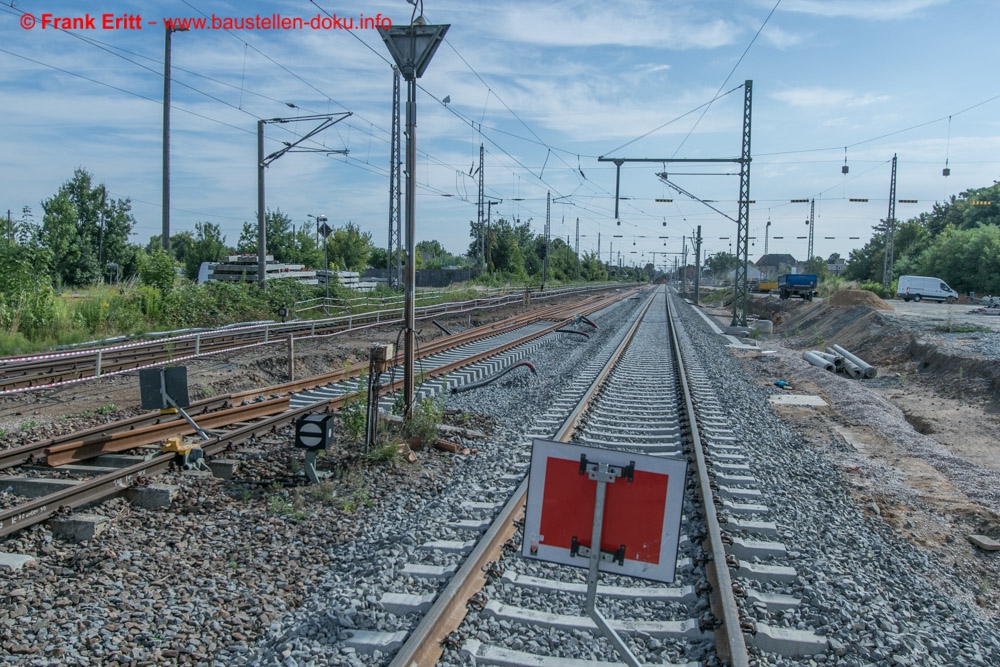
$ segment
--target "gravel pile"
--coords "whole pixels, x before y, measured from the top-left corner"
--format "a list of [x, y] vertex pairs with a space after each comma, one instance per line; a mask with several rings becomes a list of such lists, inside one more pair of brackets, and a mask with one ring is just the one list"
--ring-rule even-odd
[[[681, 308], [681, 316], [703, 356], [704, 363], [736, 421], [737, 435], [752, 454], [751, 466], [770, 509], [770, 519], [776, 522], [799, 578], [792, 586], [773, 586], [769, 590], [801, 597], [802, 607], [775, 614], [755, 606], [757, 618], [773, 625], [810, 629], [829, 638], [831, 649], [827, 654], [801, 660], [768, 657], [773, 665], [810, 665], [818, 663], [844, 665], [1000, 665], [1000, 633], [966, 600], [952, 592], [962, 590], [962, 583], [936, 561], [897, 536], [887, 524], [869, 514], [849, 496], [851, 482], [843, 476], [843, 446], [831, 441], [826, 450], [810, 447], [767, 407], [767, 396], [780, 390], [761, 389], [744, 374], [737, 360], [723, 346], [725, 339], [707, 334], [705, 323], [688, 308]], [[856, 409], [872, 411], [873, 405], [859, 403]], [[852, 383], [839, 379], [847, 393]]]

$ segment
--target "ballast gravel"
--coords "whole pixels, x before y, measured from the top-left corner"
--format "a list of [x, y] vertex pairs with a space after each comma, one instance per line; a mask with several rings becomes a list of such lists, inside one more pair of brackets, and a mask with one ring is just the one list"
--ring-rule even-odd
[[289, 430], [263, 439], [244, 458], [239, 480], [228, 482], [210, 476], [170, 473], [155, 481], [178, 486], [178, 497], [169, 509], [143, 510], [116, 499], [86, 511], [108, 517], [108, 528], [90, 543], [72, 544], [55, 537], [47, 523], [34, 526], [1, 541], [0, 551], [34, 556], [35, 564], [16, 570], [0, 570], [0, 665], [333, 665], [384, 664], [387, 655], [360, 653], [342, 643], [352, 631], [410, 629], [415, 619], [386, 612], [378, 602], [383, 592], [433, 593], [437, 587], [423, 578], [400, 575], [407, 563], [447, 564], [449, 557], [418, 549], [425, 541], [473, 539], [464, 530], [424, 528], [426, 523], [490, 517], [478, 510], [462, 509], [462, 501], [504, 500], [512, 487], [500, 478], [518, 471], [527, 454], [519, 450], [531, 416], [540, 411], [594, 356], [595, 350], [608, 347], [641, 303], [635, 296], [591, 317], [600, 328], [577, 325], [591, 337], [554, 334], [528, 358], [540, 369], [538, 377], [518, 371], [483, 389], [446, 398], [446, 407], [499, 416], [500, 422], [490, 440], [464, 440], [476, 453], [465, 456], [427, 450], [419, 452], [417, 464], [381, 465], [365, 479], [353, 468], [339, 481], [339, 495], [294, 505], [295, 496], [265, 480], [289, 477], [289, 462], [302, 459]]
[[[594, 350], [608, 348], [640, 301], [632, 298], [591, 317], [601, 329], [580, 326], [591, 338], [554, 334], [530, 358], [540, 375], [512, 374], [486, 388], [446, 398], [446, 407], [493, 415], [499, 424], [489, 441], [463, 441], [479, 451], [467, 457], [419, 451], [417, 464], [400, 471], [388, 465], [372, 480], [354, 480], [358, 496], [340, 498], [340, 510], [321, 503], [301, 508], [274, 507], [286, 496], [266, 487], [250, 498], [232, 497], [233, 485], [213, 478], [178, 474], [168, 480], [180, 486], [180, 498], [171, 509], [148, 511], [115, 500], [93, 510], [110, 517], [110, 528], [88, 545], [65, 544], [41, 524], [5, 540], [1, 550], [35, 555], [35, 566], [0, 573], [0, 665], [387, 665], [388, 655], [361, 653], [343, 643], [353, 631], [411, 628], [415, 618], [386, 612], [378, 600], [384, 592], [429, 593], [436, 588], [425, 579], [401, 574], [406, 563], [449, 564], [454, 558], [419, 548], [427, 540], [470, 539], [466, 531], [424, 527], [462, 519], [488, 518], [489, 512], [462, 508], [462, 500], [502, 502], [515, 483], [504, 477], [522, 470], [529, 456], [524, 444], [531, 417], [542, 412], [595, 356]], [[724, 345], [726, 339], [709, 333], [702, 320], [683, 305], [679, 311], [725, 404], [739, 421], [735, 430], [757, 459], [751, 464], [798, 574], [794, 584], [772, 588], [803, 599], [800, 608], [776, 614], [754, 609], [768, 624], [814, 630], [830, 639], [829, 652], [803, 659], [765, 658], [772, 665], [1000, 665], [1000, 633], [965, 600], [949, 592], [961, 588], [951, 576], [852, 500], [836, 466], [820, 451], [810, 449], [766, 407], [767, 393], [748, 379]], [[560, 647], [579, 658], [616, 659], [608, 652], [594, 656], [588, 633], [572, 636]], [[542, 631], [508, 639], [526, 648], [553, 641], [551, 633]], [[288, 432], [258, 446], [281, 448], [287, 458], [295, 455]], [[659, 642], [651, 640], [643, 659], [665, 655]]]
[[[895, 534], [891, 528], [851, 498], [842, 467], [825, 451], [807, 446], [795, 432], [768, 408], [767, 396], [781, 391], [759, 388], [745, 373], [726, 347], [727, 338], [710, 334], [704, 322], [688, 306], [679, 308], [680, 315], [734, 421], [736, 433], [751, 454], [750, 464], [768, 506], [798, 575], [791, 586], [773, 586], [770, 590], [801, 597], [801, 607], [773, 615], [757, 607], [758, 619], [775, 625], [812, 630], [829, 638], [830, 650], [825, 654], [793, 660], [767, 655], [768, 663], [777, 666], [828, 664], [849, 666], [1000, 665], [1000, 630], [980, 615], [961, 592], [964, 585], [929, 556]], [[830, 442], [827, 449], [833, 453], [846, 449], [842, 443]]]

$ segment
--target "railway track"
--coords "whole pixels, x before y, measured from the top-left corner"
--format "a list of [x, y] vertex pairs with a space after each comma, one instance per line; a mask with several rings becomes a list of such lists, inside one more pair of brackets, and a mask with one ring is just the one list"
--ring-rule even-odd
[[632, 326], [598, 352], [527, 433], [528, 439], [493, 478], [481, 480], [477, 497], [440, 499], [449, 509], [436, 522], [423, 522], [412, 532], [415, 543], [404, 563], [395, 558], [380, 566], [389, 574], [376, 606], [397, 623], [353, 621], [354, 628], [344, 633], [341, 650], [369, 655], [373, 664], [412, 665], [446, 664], [577, 665], [620, 660], [613, 645], [595, 633], [593, 622], [583, 614], [586, 570], [541, 564], [518, 556], [527, 481], [525, 475], [531, 440], [539, 438], [690, 460], [675, 582], [669, 585], [654, 584], [605, 573], [597, 592], [610, 622], [644, 663], [749, 665], [752, 654], [800, 655], [825, 651], [825, 640], [809, 631], [772, 627], [750, 620], [745, 605], [795, 606], [797, 599], [767, 593], [769, 579], [795, 577], [794, 570], [781, 563], [784, 547], [771, 539], [778, 527], [758, 518], [768, 509], [753, 502], [758, 495], [718, 399], [706, 390], [697, 365], [667, 351], [682, 348], [682, 335], [668, 325], [665, 292], [647, 297]]
[[[128, 342], [104, 347], [0, 359], [0, 395], [28, 390], [58, 386], [209, 355], [266, 345], [286, 343], [290, 339], [327, 337], [372, 327], [398, 324], [402, 322], [401, 309], [395, 308], [326, 319], [242, 326], [194, 332], [151, 341]], [[518, 294], [419, 307], [416, 315], [419, 320], [519, 304], [524, 297]], [[564, 290], [534, 295], [534, 301], [585, 292]]]
[[[0, 510], [0, 536], [9, 534], [71, 509], [126, 492], [170, 468], [176, 462], [174, 453], [156, 454], [167, 437], [192, 435], [195, 429], [181, 418], [154, 413], [0, 452], [0, 471], [26, 465], [45, 466], [59, 470], [58, 482], [41, 478], [37, 467], [29, 477], [12, 475], [0, 478], [0, 484], [25, 500]], [[359, 389], [357, 377], [368, 365], [363, 363], [335, 372], [295, 382], [203, 400], [193, 404], [189, 412], [213, 437], [199, 444], [209, 460], [294, 423], [303, 413], [334, 412]], [[420, 355], [420, 371], [425, 378], [422, 393], [434, 393], [449, 385], [477, 379], [524, 356], [530, 349], [530, 343], [565, 326], [572, 317], [592, 313], [619, 299], [624, 295], [590, 296], [577, 303], [547, 307], [497, 323], [454, 334], [425, 345]], [[402, 386], [401, 371], [391, 374], [381, 389], [390, 405], [392, 393]], [[102, 465], [102, 457], [137, 450], [139, 455], [113, 457], [114, 465]]]
[[[638, 294], [594, 313], [590, 338], [553, 332], [531, 342], [539, 376], [519, 376], [448, 397], [446, 413], [467, 414], [491, 433], [466, 456], [420, 451], [413, 466], [338, 459], [347, 475], [324, 488], [282, 488], [290, 450], [288, 429], [259, 437], [245, 456], [241, 477], [226, 481], [202, 475], [166, 475], [181, 491], [171, 508], [144, 511], [117, 499], [93, 510], [108, 522], [107, 530], [84, 545], [55, 538], [53, 523], [5, 538], [0, 571], [12, 603], [0, 611], [9, 635], [2, 645], [12, 665], [33, 661], [64, 664], [164, 663], [245, 665], [296, 664], [584, 665], [623, 660], [585, 614], [584, 570], [529, 560], [516, 554], [522, 539], [517, 521], [496, 521], [505, 508], [519, 508], [515, 493], [524, 479], [534, 438], [551, 440], [570, 421], [569, 441], [607, 449], [621, 445], [659, 457], [685, 457], [689, 472], [674, 582], [646, 582], [602, 571], [596, 604], [640, 663], [709, 667], [739, 664], [739, 638], [750, 664], [996, 664], [996, 626], [971, 605], [938, 588], [939, 565], [855, 505], [847, 490], [858, 478], [849, 470], [840, 478], [841, 449], [827, 459], [785, 426], [767, 405], [774, 389], [756, 386], [725, 347], [741, 343], [714, 335], [675, 298], [686, 383], [677, 380], [678, 361], [665, 361], [666, 315], [658, 295], [605, 384], [588, 404], [580, 400], [603, 371], [645, 302]], [[440, 391], [475, 372], [454, 370], [436, 381]], [[714, 511], [720, 527], [718, 534], [703, 520]], [[706, 467], [695, 465], [700, 440]], [[166, 563], [197, 563], [197, 567], [164, 567]], [[450, 612], [433, 612], [450, 600]]]

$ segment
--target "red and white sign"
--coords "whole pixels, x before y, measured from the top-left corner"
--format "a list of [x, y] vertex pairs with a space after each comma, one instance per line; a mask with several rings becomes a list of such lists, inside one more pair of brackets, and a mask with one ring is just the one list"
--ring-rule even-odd
[[599, 570], [669, 583], [674, 580], [687, 461], [536, 439], [532, 449], [522, 553], [525, 557], [580, 567], [589, 567], [589, 557], [572, 554], [573, 538], [580, 546], [591, 547], [597, 483], [581, 472], [581, 455], [591, 464], [605, 464], [625, 468], [634, 462], [633, 480], [622, 476], [607, 484], [601, 538], [601, 551], [615, 552], [624, 546], [624, 564], [602, 560]]

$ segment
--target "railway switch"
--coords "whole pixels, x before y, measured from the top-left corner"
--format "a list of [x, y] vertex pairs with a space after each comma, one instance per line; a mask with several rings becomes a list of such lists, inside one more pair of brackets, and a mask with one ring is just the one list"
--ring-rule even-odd
[[190, 443], [184, 443], [182, 437], [170, 437], [160, 453], [175, 453], [175, 463], [181, 470], [192, 470], [211, 471], [205, 460], [203, 449], [196, 444]]
[[295, 438], [295, 447], [306, 450], [304, 465], [305, 473], [310, 483], [319, 484], [319, 475], [316, 470], [315, 462], [319, 451], [326, 450], [333, 440], [333, 414], [309, 414], [301, 417], [296, 421]]

